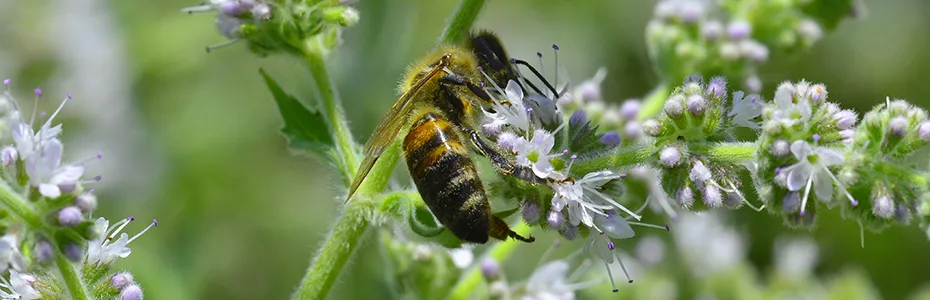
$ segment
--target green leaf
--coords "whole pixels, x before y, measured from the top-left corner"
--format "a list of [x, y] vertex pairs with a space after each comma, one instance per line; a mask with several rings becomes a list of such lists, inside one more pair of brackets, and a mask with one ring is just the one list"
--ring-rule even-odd
[[817, 20], [824, 29], [829, 30], [833, 30], [842, 19], [850, 16], [855, 4], [853, 0], [817, 0], [809, 2], [805, 7], [801, 8], [806, 14]]
[[444, 228], [442, 225], [436, 223], [432, 214], [422, 200], [417, 199], [413, 200], [413, 204], [411, 208], [411, 213], [409, 221], [412, 230], [419, 235], [425, 237], [434, 237], [443, 232]]
[[308, 152], [323, 156], [326, 156], [328, 152], [333, 146], [334, 142], [328, 131], [323, 117], [318, 111], [309, 109], [303, 105], [300, 101], [285, 92], [264, 70], [260, 69], [259, 71], [272, 94], [284, 121], [284, 125], [281, 130], [288, 140], [288, 146], [293, 150], [301, 152]]

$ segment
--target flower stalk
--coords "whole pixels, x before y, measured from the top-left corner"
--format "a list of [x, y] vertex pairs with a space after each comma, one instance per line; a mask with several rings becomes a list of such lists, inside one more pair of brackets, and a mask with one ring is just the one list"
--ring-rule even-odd
[[56, 263], [60, 273], [68, 289], [72, 299], [79, 300], [85, 300], [90, 299], [87, 291], [82, 283], [79, 275], [73, 264], [68, 259], [60, 249], [59, 247], [55, 247], [60, 250], [56, 250]]

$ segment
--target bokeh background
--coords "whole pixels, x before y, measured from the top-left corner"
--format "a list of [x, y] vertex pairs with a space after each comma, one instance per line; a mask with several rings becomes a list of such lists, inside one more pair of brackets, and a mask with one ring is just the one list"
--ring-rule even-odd
[[[203, 46], [224, 41], [214, 28], [213, 15], [186, 15], [177, 9], [198, 4], [196, 0], [131, 1], [107, 0], [0, 0], [0, 77], [15, 79], [14, 94], [28, 100], [34, 87], [43, 87], [48, 96], [40, 103], [43, 110], [53, 110], [59, 97], [70, 91], [76, 96], [64, 112], [66, 156], [76, 159], [102, 150], [106, 158], [90, 166], [90, 174], [101, 174], [104, 180], [96, 186], [102, 204], [98, 214], [115, 219], [129, 214], [143, 219], [158, 218], [160, 226], [132, 244], [133, 254], [116, 265], [131, 270], [149, 299], [284, 299], [292, 292], [337, 213], [343, 191], [336, 171], [310, 158], [290, 155], [278, 130], [282, 126], [273, 101], [256, 71], [262, 66], [294, 94], [310, 101], [313, 93], [308, 73], [297, 60], [281, 57], [257, 58], [239, 44], [207, 54]], [[831, 100], [862, 111], [892, 95], [928, 107], [930, 103], [930, 2], [921, 0], [867, 1], [867, 18], [845, 21], [810, 51], [789, 57], [775, 56], [760, 72], [768, 99], [779, 81], [805, 78], [827, 84]], [[497, 31], [513, 56], [529, 58], [557, 43], [564, 72], [576, 83], [590, 76], [602, 65], [610, 70], [604, 85], [605, 97], [616, 102], [645, 95], [657, 81], [645, 52], [644, 31], [656, 1], [611, 0], [585, 1], [489, 1], [476, 26]], [[345, 43], [333, 56], [333, 71], [357, 140], [366, 138], [381, 115], [396, 99], [395, 86], [406, 65], [428, 51], [457, 1], [411, 0], [392, 1], [362, 0], [357, 3], [362, 22], [344, 32]], [[789, 230], [776, 217], [744, 209], [728, 222], [748, 237], [749, 260], [761, 270], [770, 269], [774, 239], [781, 235], [811, 236], [820, 244], [821, 259], [815, 271], [826, 276], [849, 267], [862, 268], [886, 299], [904, 298], [930, 281], [930, 240], [916, 227], [892, 229], [880, 234], [866, 233], [866, 247], [861, 249], [857, 224], [842, 220], [838, 212], [824, 213], [815, 231]], [[386, 288], [377, 243], [369, 242], [357, 252], [355, 262], [338, 282], [333, 299], [371, 299], [383, 297]], [[521, 246], [521, 258], [507, 262], [504, 267], [516, 277], [528, 275], [546, 246]], [[545, 244], [555, 236], [551, 233], [540, 236]]]

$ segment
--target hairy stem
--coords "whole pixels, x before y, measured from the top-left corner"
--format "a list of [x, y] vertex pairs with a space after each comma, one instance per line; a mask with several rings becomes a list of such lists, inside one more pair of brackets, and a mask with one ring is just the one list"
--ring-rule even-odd
[[746, 142], [721, 142], [723, 143], [699, 144], [689, 146], [689, 151], [697, 155], [705, 157], [714, 162], [721, 162], [737, 164], [753, 159], [757, 148], [754, 143]]
[[323, 115], [331, 133], [334, 138], [336, 151], [341, 162], [337, 164], [342, 167], [342, 175], [346, 180], [351, 181], [357, 171], [359, 162], [351, 132], [347, 123], [338, 94], [328, 72], [323, 49], [318, 39], [310, 38], [305, 48], [303, 57], [311, 73], [319, 94], [323, 110]]
[[[53, 236], [52, 230], [47, 227], [38, 213], [31, 203], [5, 183], [0, 183], [0, 201], [5, 209], [6, 209], [18, 218], [24, 221], [30, 229], [39, 232], [46, 236]], [[89, 299], [88, 294], [71, 262], [67, 259], [61, 251], [61, 247], [56, 244], [56, 262], [62, 277], [66, 284], [68, 291], [72, 298], [80, 300]]]
[[638, 114], [638, 119], [643, 120], [655, 116], [662, 110], [671, 90], [667, 84], [663, 82], [658, 84], [644, 99], [640, 107], [640, 110]]
[[444, 29], [438, 41], [439, 44], [452, 44], [459, 43], [463, 37], [467, 35], [476, 19], [485, 1], [486, 0], [461, 0], [453, 16], [447, 21], [447, 25]]
[[90, 299], [86, 290], [80, 279], [78, 273], [71, 262], [67, 258], [61, 250], [61, 248], [56, 246], [57, 249], [56, 254], [56, 264], [72, 298], [76, 300], [83, 300]]
[[651, 145], [641, 145], [627, 148], [608, 156], [589, 160], [584, 162], [573, 164], [572, 172], [578, 174], [586, 174], [592, 172], [608, 169], [614, 169], [622, 167], [646, 162], [657, 158], [657, 149]]
[[[475, 265], [462, 276], [445, 299], [458, 300], [470, 299], [472, 293], [483, 280], [481, 270], [479, 265]], [[520, 242], [513, 240], [508, 241], [499, 242], [486, 252], [486, 256], [500, 262], [506, 261], [515, 251]], [[523, 236], [529, 235], [533, 231], [531, 227], [521, 220], [521, 222], [511, 227], [515, 232]]]

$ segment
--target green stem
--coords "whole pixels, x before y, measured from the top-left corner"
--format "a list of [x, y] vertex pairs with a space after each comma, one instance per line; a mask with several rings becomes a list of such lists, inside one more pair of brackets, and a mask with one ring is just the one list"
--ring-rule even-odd
[[689, 152], [699, 156], [707, 157], [710, 161], [737, 164], [753, 159], [755, 156], [756, 146], [754, 143], [746, 142], [721, 142], [723, 143], [701, 144], [689, 145]]
[[[52, 232], [44, 223], [41, 217], [31, 203], [5, 183], [0, 183], [0, 203], [10, 212], [17, 217], [25, 222], [29, 228], [37, 232], [41, 232], [46, 236], [52, 236]], [[61, 248], [56, 245], [56, 259], [61, 275], [65, 282], [69, 292], [73, 299], [83, 300], [84, 299], [89, 299], [87, 292], [71, 262], [67, 259], [61, 251]]]
[[459, 43], [465, 35], [466, 37], [484, 4], [485, 0], [461, 0], [452, 18], [447, 21], [447, 25], [444, 29], [443, 32], [438, 41], [441, 44], [452, 44]]
[[[472, 293], [484, 279], [479, 266], [476, 265], [469, 269], [465, 275], [463, 275], [446, 298], [450, 300], [460, 300], [469, 299]], [[515, 251], [518, 245], [523, 243], [511, 240], [509, 241], [499, 242], [489, 249], [486, 256], [500, 262], [506, 261]], [[511, 227], [514, 231], [523, 236], [527, 236], [531, 233], [532, 229], [529, 225], [522, 221]]]
[[609, 156], [593, 159], [581, 163], [577, 163], [572, 167], [572, 172], [578, 174], [586, 174], [592, 172], [608, 169], [615, 169], [626, 166], [643, 163], [657, 158], [657, 149], [650, 145], [644, 145], [640, 146], [633, 146]]
[[340, 156], [343, 175], [344, 179], [351, 181], [354, 177], [360, 162], [357, 155], [351, 132], [345, 118], [340, 99], [329, 74], [324, 56], [323, 48], [318, 38], [312, 38], [307, 41], [303, 57], [308, 66], [321, 98], [324, 118], [327, 123], [331, 134], [334, 138], [337, 155]]
[[[72, 299], [79, 300], [84, 300], [89, 299], [87, 291], [86, 291], [74, 266], [59, 249], [56, 253], [56, 263], [61, 275], [64, 280]], [[60, 248], [56, 246], [56, 248]]]
[[662, 110], [670, 92], [669, 86], [664, 82], [657, 85], [643, 101], [639, 111], [638, 118], [642, 120], [655, 116]]

